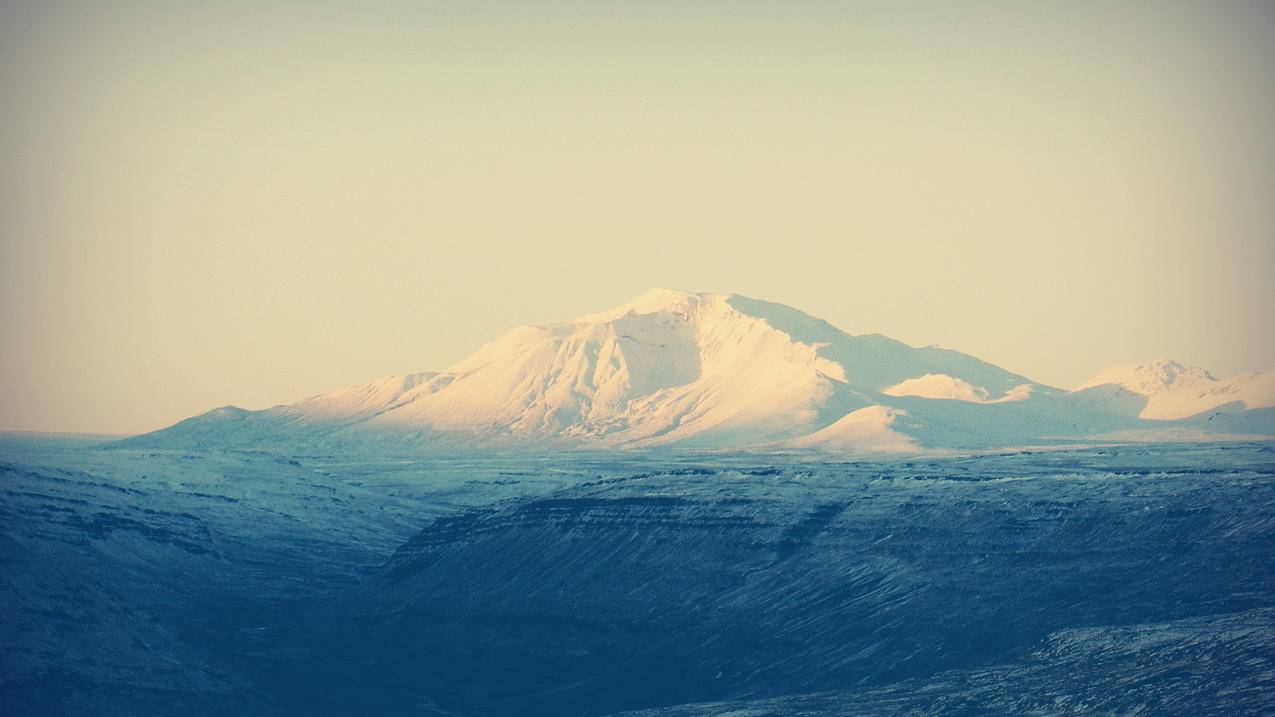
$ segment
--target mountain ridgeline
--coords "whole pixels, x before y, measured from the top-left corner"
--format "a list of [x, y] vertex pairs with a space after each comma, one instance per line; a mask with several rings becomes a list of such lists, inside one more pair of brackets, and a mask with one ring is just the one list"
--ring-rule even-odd
[[735, 295], [653, 290], [618, 308], [565, 322], [517, 328], [445, 371], [392, 376], [257, 412], [227, 406], [125, 442], [129, 445], [259, 445], [352, 440], [389, 446], [639, 448], [733, 449], [834, 452], [912, 452], [930, 449], [969, 449], [1104, 440], [1192, 440], [1275, 435], [1275, 370], [1219, 381], [1206, 372], [1163, 359], [1144, 366], [1110, 369], [1072, 392], [1049, 387], [963, 353], [936, 347], [915, 348], [881, 335], [852, 335], [791, 307]]

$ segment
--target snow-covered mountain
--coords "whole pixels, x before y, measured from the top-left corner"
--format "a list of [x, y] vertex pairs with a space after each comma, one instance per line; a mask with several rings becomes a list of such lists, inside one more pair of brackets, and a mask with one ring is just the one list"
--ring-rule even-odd
[[568, 322], [516, 329], [443, 373], [406, 392], [368, 422], [369, 427], [421, 427], [462, 434], [549, 437], [639, 446], [711, 439], [753, 443], [793, 438], [814, 432], [859, 409], [876, 404], [879, 395], [901, 388], [904, 393], [925, 396], [935, 388], [923, 383], [909, 390], [919, 377], [940, 376], [995, 400], [1032, 382], [962, 354], [933, 348], [917, 349], [880, 336], [850, 336], [821, 321], [782, 306], [731, 295], [654, 290], [616, 309]]
[[785, 306], [731, 294], [697, 294], [657, 288], [615, 309], [560, 323], [517, 328], [443, 372], [393, 376], [256, 413], [227, 406], [133, 442], [255, 442], [320, 435], [454, 446], [477, 446], [502, 443], [643, 448], [659, 446], [898, 451], [937, 447], [980, 447], [1029, 443], [1139, 429], [1151, 397], [1178, 393], [1213, 378], [1206, 373], [1164, 366], [1164, 374], [1111, 374], [1097, 387], [1070, 393], [1045, 386], [965, 354], [936, 347], [915, 348], [881, 335], [850, 335], [821, 320]]
[[1202, 368], [1185, 366], [1169, 359], [1158, 359], [1149, 363], [1135, 366], [1120, 366], [1109, 368], [1076, 388], [1077, 392], [1101, 386], [1114, 386], [1147, 399], [1137, 416], [1147, 419], [1171, 420], [1185, 418], [1223, 407], [1233, 411], [1267, 408], [1275, 406], [1275, 370], [1240, 375], [1227, 380], [1219, 380]]

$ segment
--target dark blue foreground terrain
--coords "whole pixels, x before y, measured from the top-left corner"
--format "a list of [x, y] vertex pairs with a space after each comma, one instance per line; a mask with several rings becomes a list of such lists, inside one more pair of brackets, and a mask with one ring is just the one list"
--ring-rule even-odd
[[506, 715], [513, 714], [785, 715], [790, 714], [1270, 714], [1275, 712], [1275, 449], [1270, 445], [1132, 446], [891, 462], [807, 463], [770, 457], [512, 456], [371, 456], [119, 450], [69, 442], [6, 438], [0, 445], [0, 713], [11, 715], [396, 714]]

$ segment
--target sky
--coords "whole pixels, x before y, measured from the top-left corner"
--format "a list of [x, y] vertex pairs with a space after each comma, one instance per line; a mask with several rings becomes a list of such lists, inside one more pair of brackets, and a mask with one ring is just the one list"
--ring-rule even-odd
[[795, 306], [853, 333], [882, 333], [912, 344], [953, 347], [1048, 384], [1070, 388], [1107, 366], [1170, 357], [1226, 375], [1275, 367], [1275, 4], [1267, 2], [506, 2], [78, 2], [9, 0], [0, 11], [0, 429], [128, 433], [151, 430], [223, 404], [261, 408], [387, 374], [445, 368], [514, 326], [567, 319], [619, 305], [652, 287], [739, 293]]

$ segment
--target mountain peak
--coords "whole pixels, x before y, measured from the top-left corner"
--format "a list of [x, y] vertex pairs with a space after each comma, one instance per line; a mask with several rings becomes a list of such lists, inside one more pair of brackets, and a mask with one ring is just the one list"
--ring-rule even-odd
[[704, 297], [706, 294], [675, 289], [656, 287], [644, 292], [628, 303], [653, 305], [658, 304], [673, 304]]
[[681, 290], [660, 288], [653, 288], [643, 293], [623, 306], [637, 313], [655, 313], [661, 311], [681, 312], [689, 308], [697, 306], [702, 302], [714, 295], [710, 294], [689, 292]]
[[1145, 398], [1145, 403], [1138, 415], [1144, 419], [1167, 420], [1186, 418], [1229, 405], [1236, 410], [1268, 408], [1275, 405], [1275, 371], [1242, 375], [1223, 381], [1216, 378], [1203, 368], [1187, 366], [1171, 359], [1160, 358], [1141, 365], [1111, 367], [1077, 387], [1076, 392], [1103, 386], [1115, 386]]
[[655, 314], [663, 312], [689, 317], [707, 300], [716, 295], [696, 293], [673, 289], [654, 288], [644, 292], [633, 299], [614, 308], [600, 312], [586, 315], [572, 321], [563, 322], [567, 324], [592, 323], [610, 321], [631, 314]]
[[1114, 384], [1134, 393], [1145, 396], [1153, 396], [1166, 392], [1191, 388], [1216, 382], [1216, 378], [1203, 368], [1187, 366], [1174, 360], [1166, 358], [1157, 358], [1147, 363], [1130, 366], [1117, 366], [1109, 368], [1079, 386], [1076, 391], [1101, 385]]

